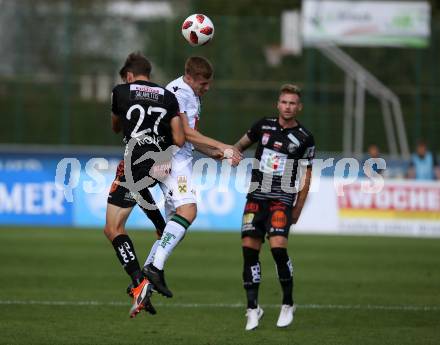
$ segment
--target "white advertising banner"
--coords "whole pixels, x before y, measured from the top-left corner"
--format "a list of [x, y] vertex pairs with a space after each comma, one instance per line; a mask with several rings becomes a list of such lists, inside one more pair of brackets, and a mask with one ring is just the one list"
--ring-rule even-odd
[[346, 185], [342, 179], [322, 178], [319, 180], [319, 188], [314, 188], [310, 194], [299, 222], [294, 231], [309, 233], [314, 232], [325, 233], [370, 234], [374, 235], [440, 237], [440, 182], [428, 182], [384, 180], [384, 184], [379, 192], [370, 190], [368, 180], [360, 180]]
[[348, 1], [315, 0], [304, 0], [302, 4], [302, 29], [304, 44], [313, 46], [314, 44], [331, 42], [341, 45], [370, 46], [408, 47], [425, 47], [429, 44], [430, 26], [430, 4], [425, 1]]

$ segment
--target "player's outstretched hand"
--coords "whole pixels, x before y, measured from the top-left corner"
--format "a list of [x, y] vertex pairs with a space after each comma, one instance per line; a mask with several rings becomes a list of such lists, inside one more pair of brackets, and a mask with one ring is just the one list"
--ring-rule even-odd
[[239, 150], [234, 146], [230, 145], [227, 145], [223, 152], [223, 155], [224, 159], [228, 159], [228, 160], [232, 166], [236, 167], [243, 158], [243, 156]]

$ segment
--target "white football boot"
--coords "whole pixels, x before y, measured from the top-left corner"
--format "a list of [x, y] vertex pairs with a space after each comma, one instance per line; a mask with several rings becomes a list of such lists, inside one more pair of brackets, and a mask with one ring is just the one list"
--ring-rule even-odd
[[248, 308], [246, 313], [247, 321], [246, 325], [245, 330], [249, 331], [257, 328], [259, 324], [259, 321], [262, 317], [264, 313], [263, 309], [258, 306], [257, 307], [257, 308], [252, 309]]
[[296, 310], [296, 306], [294, 305], [292, 306], [284, 304], [281, 307], [281, 309], [277, 323], [277, 327], [286, 327], [290, 325], [293, 322], [295, 310]]

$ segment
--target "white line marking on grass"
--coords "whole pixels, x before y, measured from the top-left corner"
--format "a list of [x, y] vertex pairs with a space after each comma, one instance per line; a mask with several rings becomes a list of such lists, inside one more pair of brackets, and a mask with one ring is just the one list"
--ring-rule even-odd
[[[348, 305], [326, 304], [297, 304], [297, 308], [304, 309], [327, 309], [332, 310], [336, 309], [343, 310], [379, 310], [402, 311], [440, 311], [440, 306], [430, 305], [372, 305], [368, 304], [364, 305]], [[0, 305], [38, 305], [61, 306], [129, 306], [130, 302], [114, 301], [105, 302], [101, 301], [72, 301], [28, 300], [0, 300]], [[215, 303], [154, 303], [155, 306], [160, 307], [185, 308], [245, 308], [244, 303], [233, 303], [231, 304]], [[276, 304], [263, 304], [260, 306], [267, 308], [279, 308], [280, 306]]]

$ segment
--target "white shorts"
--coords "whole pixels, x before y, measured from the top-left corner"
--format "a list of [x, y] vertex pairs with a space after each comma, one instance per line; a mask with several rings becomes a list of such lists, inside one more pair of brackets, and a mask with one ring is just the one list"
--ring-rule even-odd
[[172, 158], [171, 172], [169, 176], [161, 183], [159, 185], [165, 197], [165, 214], [168, 221], [176, 211], [177, 207], [187, 204], [196, 203], [196, 191], [192, 181], [192, 171], [193, 167], [192, 160], [192, 156], [183, 156], [177, 155]]

